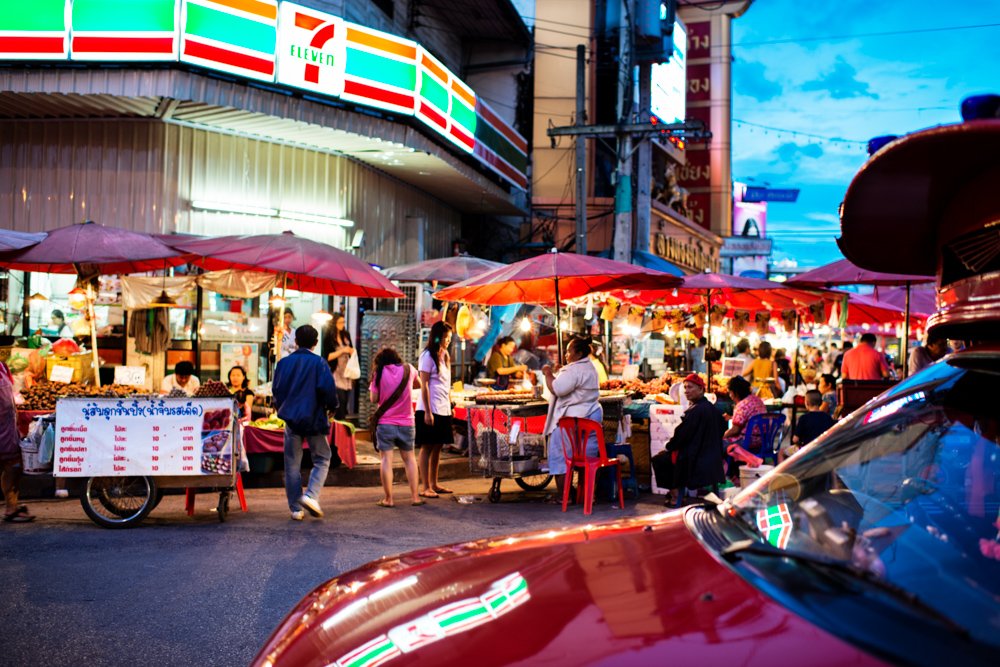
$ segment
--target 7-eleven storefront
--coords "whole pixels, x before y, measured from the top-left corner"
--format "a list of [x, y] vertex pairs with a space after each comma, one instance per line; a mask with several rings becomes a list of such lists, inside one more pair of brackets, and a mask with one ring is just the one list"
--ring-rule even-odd
[[[287, 231], [358, 251], [368, 261], [385, 266], [450, 254], [464, 215], [514, 215], [523, 213], [527, 143], [462, 81], [419, 44], [292, 3], [269, 0], [38, 0], [8, 7], [0, 22], [0, 208], [4, 228], [38, 232], [86, 219], [152, 233], [243, 234]], [[12, 334], [24, 285], [19, 279], [8, 281], [6, 333]], [[48, 318], [44, 309], [29, 315], [32, 327]]]

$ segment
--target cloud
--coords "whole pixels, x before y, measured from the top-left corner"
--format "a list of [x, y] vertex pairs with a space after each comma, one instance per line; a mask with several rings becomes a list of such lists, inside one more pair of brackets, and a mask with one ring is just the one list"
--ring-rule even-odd
[[737, 92], [760, 102], [765, 102], [779, 97], [783, 91], [782, 86], [775, 81], [767, 78], [766, 74], [767, 68], [761, 62], [744, 62], [738, 67], [733, 67], [733, 82], [734, 88]]
[[832, 99], [847, 99], [859, 97], [869, 97], [875, 99], [880, 98], [877, 94], [871, 91], [868, 83], [857, 80], [857, 70], [845, 61], [842, 57], [838, 56], [832, 70], [825, 73], [818, 79], [806, 82], [800, 88], [805, 91], [827, 91]]
[[810, 212], [805, 215], [806, 218], [813, 220], [835, 224], [839, 227], [840, 223], [840, 219], [837, 215], [832, 213]]
[[822, 157], [824, 153], [823, 148], [817, 144], [812, 144], [800, 145], [793, 142], [786, 142], [779, 145], [775, 152], [778, 159], [774, 162], [789, 163], [798, 163], [803, 158], [818, 159]]

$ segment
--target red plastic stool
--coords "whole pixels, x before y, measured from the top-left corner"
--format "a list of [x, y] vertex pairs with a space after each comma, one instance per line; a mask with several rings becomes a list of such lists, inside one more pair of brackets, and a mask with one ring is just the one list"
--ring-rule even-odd
[[[241, 475], [237, 473], [235, 485], [235, 490], [242, 512], [248, 512], [248, 507], [245, 496], [244, 488]], [[194, 516], [196, 488], [185, 488], [185, 510], [188, 516]]]
[[[568, 503], [573, 470], [579, 470], [581, 478], [577, 490], [577, 503], [580, 499], [578, 494], [583, 493], [585, 515], [592, 515], [593, 499], [595, 491], [597, 470], [602, 468], [611, 467], [615, 469], [620, 508], [624, 508], [624, 501], [621, 472], [617, 459], [609, 459], [607, 454], [602, 423], [584, 418], [565, 417], [559, 420], [558, 426], [562, 433], [564, 443], [568, 441], [571, 445], [572, 455], [566, 456], [567, 478], [564, 482], [562, 512], [566, 511]], [[599, 455], [595, 457], [587, 456], [586, 449], [591, 435], [595, 435], [598, 443]]]

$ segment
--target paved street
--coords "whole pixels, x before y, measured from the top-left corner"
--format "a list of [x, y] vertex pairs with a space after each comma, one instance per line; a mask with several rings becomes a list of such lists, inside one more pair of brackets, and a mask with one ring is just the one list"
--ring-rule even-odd
[[[0, 526], [0, 573], [6, 589], [0, 614], [3, 636], [2, 665], [227, 665], [246, 665], [290, 607], [317, 584], [341, 572], [381, 556], [427, 546], [492, 535], [652, 513], [661, 509], [655, 496], [646, 495], [641, 502], [627, 501], [624, 512], [604, 503], [596, 504], [593, 516], [585, 519], [579, 507], [562, 514], [558, 505], [543, 504], [540, 494], [523, 495], [512, 481], [504, 481], [502, 502], [463, 505], [445, 497], [418, 508], [402, 503], [395, 510], [375, 507], [379, 488], [326, 488], [323, 500], [326, 519], [291, 522], [281, 489], [248, 490], [249, 514], [234, 513], [221, 525], [214, 511], [217, 495], [199, 495], [194, 518], [185, 516], [182, 496], [169, 496], [136, 530], [101, 530], [86, 518], [77, 500], [30, 502], [36, 524]], [[483, 499], [490, 483], [482, 479], [448, 480], [458, 494], [473, 494]], [[406, 499], [402, 486], [397, 486], [396, 502]]]

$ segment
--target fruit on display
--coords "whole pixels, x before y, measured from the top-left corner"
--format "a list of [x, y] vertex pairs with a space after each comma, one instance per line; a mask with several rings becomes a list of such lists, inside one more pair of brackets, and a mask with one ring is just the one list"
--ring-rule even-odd
[[285, 426], [285, 422], [274, 413], [266, 418], [256, 420], [250, 423], [250, 426], [272, 430], [283, 430]]
[[208, 380], [199, 387], [199, 389], [194, 393], [195, 397], [231, 397], [231, 394], [225, 384], [221, 382], [213, 380]]
[[67, 338], [62, 338], [51, 345], [51, 353], [59, 356], [68, 357], [81, 352], [81, 348], [73, 339]]
[[77, 383], [42, 382], [25, 389], [20, 392], [25, 402], [18, 407], [23, 410], [36, 411], [51, 411], [55, 410], [57, 399], [65, 397], [122, 398], [136, 396], [136, 388], [130, 386], [114, 385], [99, 387]]

